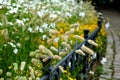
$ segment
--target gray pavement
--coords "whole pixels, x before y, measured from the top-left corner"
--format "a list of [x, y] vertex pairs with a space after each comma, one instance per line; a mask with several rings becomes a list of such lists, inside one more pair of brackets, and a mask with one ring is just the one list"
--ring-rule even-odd
[[112, 10], [103, 10], [104, 17], [105, 16], [110, 18], [110, 27], [106, 30], [107, 34], [107, 44], [106, 55], [107, 61], [103, 66], [104, 71], [102, 75], [101, 75], [99, 80], [120, 80], [120, 13], [116, 12], [118, 11]]

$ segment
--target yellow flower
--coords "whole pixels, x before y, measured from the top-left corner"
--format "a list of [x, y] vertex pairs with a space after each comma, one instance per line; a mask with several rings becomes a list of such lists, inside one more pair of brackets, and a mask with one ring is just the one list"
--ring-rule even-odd
[[52, 43], [54, 44], [55, 48], [58, 48], [58, 43], [56, 42]]
[[12, 67], [12, 65], [7, 68], [11, 69]]

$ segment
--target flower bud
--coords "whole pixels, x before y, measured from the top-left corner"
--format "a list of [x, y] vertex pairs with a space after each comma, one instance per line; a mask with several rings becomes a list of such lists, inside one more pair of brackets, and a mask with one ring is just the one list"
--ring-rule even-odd
[[33, 52], [30, 52], [29, 56], [31, 56], [31, 57], [35, 56], [36, 53], [32, 51]]
[[14, 71], [18, 70], [18, 66], [17, 63], [13, 63], [14, 69]]
[[46, 13], [42, 16], [40, 17], [43, 19], [47, 18], [50, 14], [48, 11], [47, 13]]
[[4, 70], [0, 69], [0, 75], [2, 75], [3, 71]]
[[25, 67], [26, 63], [24, 60], [23, 62], [21, 62], [20, 70], [23, 71]]
[[8, 29], [3, 29], [1, 32], [1, 33], [4, 37], [6, 41], [7, 39], [8, 41], [9, 37]]
[[77, 35], [73, 36], [77, 39], [84, 41], [84, 38], [80, 36]]
[[71, 31], [66, 31], [65, 34], [68, 35], [73, 34], [74, 33], [74, 29], [69, 30]]
[[56, 55], [55, 54], [53, 58], [57, 60], [61, 60], [62, 58], [60, 56]]
[[54, 35], [59, 34], [59, 32], [57, 30], [51, 29], [49, 30], [49, 34]]
[[62, 56], [66, 55], [68, 53], [66, 52], [59, 52], [59, 55]]
[[58, 48], [57, 50], [56, 48], [52, 46], [49, 48], [53, 51], [58, 52]]
[[30, 61], [35, 65], [37, 65], [39, 62], [39, 60], [34, 58]]
[[81, 49], [85, 52], [89, 53], [91, 55], [95, 54], [94, 53], [92, 50], [84, 45], [82, 45]]
[[81, 50], [79, 49], [75, 51], [77, 53], [81, 55], [85, 56], [85, 53]]
[[12, 73], [11, 72], [7, 72], [6, 75], [7, 77], [11, 77], [12, 75]]
[[76, 28], [80, 26], [80, 24], [78, 23], [74, 23], [76, 24], [71, 24], [70, 27], [72, 28]]
[[62, 66], [57, 67], [62, 71], [60, 72], [64, 72], [64, 70]]
[[92, 40], [88, 40], [87, 42], [92, 45], [97, 47], [99, 45], [96, 43]]
[[67, 48], [70, 49], [71, 49], [71, 46], [65, 42], [62, 42], [62, 45]]
[[48, 58], [47, 57], [42, 60], [44, 62], [48, 61]]

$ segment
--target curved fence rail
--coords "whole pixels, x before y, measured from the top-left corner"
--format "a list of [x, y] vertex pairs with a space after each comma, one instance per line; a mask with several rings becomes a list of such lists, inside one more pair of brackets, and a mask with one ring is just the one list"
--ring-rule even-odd
[[[74, 50], [66, 56], [53, 68], [53, 67], [49, 65], [48, 72], [44, 75], [46, 76], [44, 76], [39, 80], [60, 80], [61, 70], [60, 71], [59, 66], [63, 66], [65, 70], [69, 67], [71, 74], [73, 70], [74, 71], [75, 68], [81, 65], [83, 65], [82, 70], [80, 70], [78, 74], [82, 75], [76, 80], [87, 80], [87, 74], [91, 68], [91, 67], [94, 63], [94, 60], [97, 60], [93, 58], [94, 59], [92, 59], [88, 62], [89, 55], [86, 54], [85, 56], [81, 56], [81, 55], [75, 53], [76, 50], [81, 49], [82, 45], [84, 45], [90, 48], [94, 48], [94, 46], [93, 46], [86, 41], [89, 39], [93, 40], [95, 41], [102, 26], [102, 22], [101, 18], [98, 22], [98, 28], [91, 33], [89, 36], [88, 32], [89, 34], [89, 30], [84, 30], [84, 36], [85, 40], [74, 48]], [[95, 54], [98, 55], [98, 53]], [[93, 57], [92, 55], [91, 57]]]

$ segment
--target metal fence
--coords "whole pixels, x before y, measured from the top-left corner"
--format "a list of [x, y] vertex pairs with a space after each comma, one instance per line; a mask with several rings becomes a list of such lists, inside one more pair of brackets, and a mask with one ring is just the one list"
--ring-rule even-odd
[[[42, 63], [45, 64], [49, 64], [49, 66], [44, 70], [45, 74], [44, 73], [45, 77], [44, 75], [40, 80], [60, 80], [61, 73], [61, 69], [60, 71], [59, 66], [63, 66], [65, 70], [67, 70], [68, 66], [71, 73], [76, 69], [74, 68], [76, 68], [81, 65], [83, 65], [82, 69], [80, 70], [78, 74], [79, 74], [79, 78], [76, 79], [79, 80], [87, 80], [87, 74], [91, 68], [91, 67], [94, 63], [95, 60], [97, 60], [97, 56], [96, 59], [92, 58], [88, 63], [88, 58], [90, 57], [86, 52], [86, 55], [85, 56], [81, 56], [81, 55], [75, 53], [76, 50], [81, 49], [81, 48], [83, 44], [88, 47], [91, 48], [95, 48], [95, 47], [88, 43], [87, 40], [93, 40], [95, 41], [98, 35], [98, 33], [99, 33], [102, 26], [102, 20], [101, 18], [98, 22], [98, 28], [95, 30], [89, 35], [89, 30], [84, 30], [84, 36], [85, 40], [81, 43], [76, 46], [73, 51], [63, 58], [54, 68], [50, 65], [49, 61], [46, 63]], [[96, 51], [96, 55], [98, 56], [99, 55]], [[94, 56], [90, 56], [92, 57]], [[46, 70], [47, 68], [47, 72]]]

